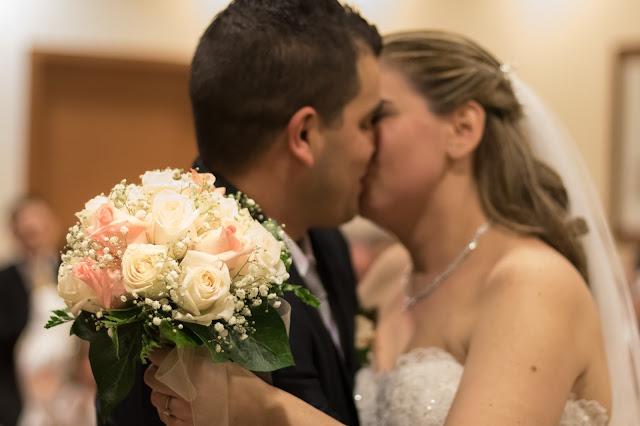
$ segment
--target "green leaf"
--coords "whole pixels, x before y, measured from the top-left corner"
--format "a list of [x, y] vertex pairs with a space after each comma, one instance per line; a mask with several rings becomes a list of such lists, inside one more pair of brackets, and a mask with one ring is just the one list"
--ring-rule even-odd
[[214, 332], [211, 327], [201, 325], [192, 323], [183, 323], [185, 329], [188, 329], [201, 339], [203, 343], [209, 351], [213, 362], [224, 362], [229, 361], [228, 355], [224, 352], [217, 352], [215, 348], [217, 343], [214, 336]]
[[68, 315], [69, 309], [55, 310], [52, 311], [54, 315], [52, 315], [47, 323], [46, 322], [45, 328], [48, 329], [53, 327], [67, 322], [73, 321], [76, 319]]
[[141, 316], [143, 315], [142, 309], [138, 307], [134, 307], [129, 309], [123, 310], [113, 310], [111, 311], [103, 317], [102, 322], [106, 324], [109, 324], [114, 326], [131, 323], [141, 320]]
[[299, 298], [306, 304], [315, 308], [320, 308], [321, 303], [317, 297], [312, 294], [309, 290], [299, 285], [294, 285], [286, 283], [281, 286], [282, 291], [293, 291], [295, 295]]
[[244, 368], [255, 371], [272, 371], [294, 365], [294, 361], [291, 353], [284, 323], [274, 308], [264, 304], [268, 307], [262, 306], [252, 309], [252, 316], [246, 318], [251, 322], [255, 321], [256, 331], [248, 336], [245, 340], [241, 340], [240, 335], [230, 329], [229, 338], [232, 346], [227, 349], [229, 358]]
[[92, 369], [97, 385], [103, 423], [107, 419], [112, 410], [121, 402], [130, 391], [134, 383], [136, 367], [136, 361], [141, 351], [143, 323], [134, 323], [118, 327], [119, 353], [116, 352], [115, 347], [106, 332], [96, 332], [90, 345], [89, 356]]
[[76, 319], [72, 325], [71, 329], [71, 333], [76, 335], [84, 340], [91, 341], [92, 337], [96, 332], [96, 327], [95, 320], [92, 318], [90, 313], [83, 311], [82, 310], [80, 314]]
[[158, 327], [161, 336], [170, 341], [174, 343], [178, 348], [186, 346], [198, 346], [203, 343], [197, 337], [192, 335], [188, 330], [182, 330], [177, 327], [170, 321], [164, 320], [166, 321], [162, 321]]
[[155, 349], [162, 346], [152, 337], [145, 333], [142, 333], [142, 345], [140, 355], [140, 359], [143, 364], [146, 364], [150, 353]]
[[97, 391], [101, 409], [101, 418], [104, 423], [114, 408], [119, 404], [130, 391], [133, 385], [135, 377], [136, 360], [141, 352], [143, 325], [143, 321], [122, 325], [117, 328], [119, 347], [118, 352], [112, 339], [104, 328], [97, 332], [95, 321], [88, 312], [82, 312], [72, 326], [72, 332], [81, 338], [90, 342], [89, 357], [92, 370], [97, 386]]

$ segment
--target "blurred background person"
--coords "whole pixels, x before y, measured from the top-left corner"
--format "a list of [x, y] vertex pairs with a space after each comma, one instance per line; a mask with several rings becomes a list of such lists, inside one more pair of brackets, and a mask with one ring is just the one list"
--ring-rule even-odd
[[[50, 330], [44, 328], [53, 309], [61, 309], [66, 307], [57, 294], [56, 281], [59, 258], [61, 227], [46, 200], [36, 196], [26, 196], [16, 203], [10, 214], [12, 230], [17, 244], [14, 261], [0, 271], [0, 285], [6, 304], [0, 311], [0, 326], [3, 342], [2, 385], [0, 397], [0, 418], [3, 425], [18, 425], [30, 426], [47, 425], [92, 424], [93, 412], [93, 380], [87, 380], [86, 366], [88, 359], [86, 348], [78, 339], [69, 337], [69, 326], [60, 326]], [[86, 403], [90, 417], [81, 417]]]
[[0, 366], [0, 422], [4, 425], [16, 425], [23, 403], [18, 387], [18, 380], [16, 372], [17, 360], [13, 357], [19, 337], [27, 327], [30, 314], [30, 295], [38, 286], [50, 287], [44, 291], [55, 295], [55, 281], [58, 263], [57, 238], [58, 229], [52, 213], [44, 201], [35, 197], [27, 197], [17, 202], [10, 214], [10, 223], [17, 245], [14, 261], [0, 270], [0, 289], [5, 303], [0, 312], [0, 331], [2, 358]]

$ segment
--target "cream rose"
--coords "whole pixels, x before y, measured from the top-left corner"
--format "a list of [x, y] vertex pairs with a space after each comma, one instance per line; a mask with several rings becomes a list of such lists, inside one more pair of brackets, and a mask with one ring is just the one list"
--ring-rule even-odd
[[213, 221], [216, 225], [221, 224], [228, 225], [233, 223], [238, 225], [237, 227], [244, 231], [245, 227], [241, 223], [237, 223], [236, 219], [239, 215], [238, 203], [233, 199], [228, 198], [216, 190], [212, 192], [203, 193], [203, 197], [199, 200], [198, 208], [201, 214], [196, 221], [196, 228], [202, 231], [204, 222], [212, 222], [209, 213], [213, 214], [215, 220]]
[[167, 246], [147, 244], [130, 244], [123, 255], [122, 264], [123, 283], [126, 291], [132, 294], [138, 294], [144, 297], [148, 297], [152, 299], [156, 299], [161, 297], [161, 293], [166, 292], [166, 285], [158, 279], [164, 268], [164, 262], [168, 259]]
[[63, 265], [59, 268], [58, 277], [58, 284], [57, 288], [58, 294], [65, 302], [67, 306], [71, 309], [71, 313], [76, 317], [81, 310], [95, 313], [102, 308], [97, 294], [90, 286], [73, 274], [73, 263], [80, 263], [83, 259], [76, 259], [71, 262], [71, 265]]
[[164, 190], [168, 190], [179, 193], [189, 188], [189, 181], [187, 175], [180, 174], [178, 179], [174, 179], [174, 177], [178, 172], [170, 169], [159, 171], [147, 171], [142, 177], [142, 186], [145, 192], [151, 192], [158, 193]]
[[255, 275], [271, 275], [285, 278], [286, 268], [280, 257], [281, 253], [281, 242], [277, 240], [274, 236], [259, 223], [254, 221], [243, 236], [244, 241], [250, 241], [254, 244], [254, 249], [247, 266], [242, 270], [242, 274], [249, 273]]
[[164, 190], [157, 194], [152, 203], [151, 216], [148, 232], [151, 242], [158, 244], [168, 244], [175, 243], [188, 236], [195, 238], [197, 234], [195, 225], [195, 221], [199, 214], [199, 212], [195, 207], [192, 199], [187, 196], [170, 191]]
[[234, 303], [230, 293], [231, 280], [227, 266], [215, 256], [200, 252], [189, 250], [180, 264], [184, 272], [181, 282], [181, 288], [177, 291], [178, 300], [174, 300], [184, 312], [177, 311], [174, 319], [206, 325], [210, 325], [213, 320], [219, 319], [230, 320], [234, 310]]

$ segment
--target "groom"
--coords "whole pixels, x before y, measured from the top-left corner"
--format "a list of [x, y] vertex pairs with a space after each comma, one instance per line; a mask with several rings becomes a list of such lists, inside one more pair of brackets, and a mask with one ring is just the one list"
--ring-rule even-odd
[[[192, 61], [190, 91], [200, 158], [195, 162], [201, 171], [212, 171], [218, 178], [215, 186], [226, 186], [228, 194], [240, 189], [257, 202], [266, 216], [284, 224], [293, 258], [289, 283], [304, 285], [323, 302], [319, 311], [302, 303], [296, 297], [284, 296], [292, 306], [290, 340], [295, 366], [272, 372], [273, 385], [293, 394], [345, 424], [358, 425], [358, 419], [352, 396], [354, 375], [358, 366], [353, 345], [356, 308], [355, 281], [345, 240], [335, 227], [356, 215], [362, 178], [374, 149], [372, 120], [380, 104], [377, 57], [382, 44], [377, 30], [351, 9], [334, 0], [236, 0], [217, 16], [202, 37]], [[150, 389], [138, 380], [129, 396], [111, 417], [114, 425], [155, 425], [167, 420], [164, 406], [156, 411], [150, 402]]]

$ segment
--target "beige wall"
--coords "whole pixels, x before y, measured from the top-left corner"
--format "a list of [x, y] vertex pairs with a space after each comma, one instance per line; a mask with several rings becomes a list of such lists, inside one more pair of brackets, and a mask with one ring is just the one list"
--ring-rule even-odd
[[[355, 0], [364, 15], [377, 23], [383, 32], [427, 27], [454, 30], [475, 38], [503, 60], [516, 65], [518, 74], [534, 88], [563, 121], [575, 138], [607, 206], [609, 181], [612, 66], [615, 49], [623, 42], [640, 41], [640, 2], [632, 0]], [[28, 51], [32, 45], [90, 51], [95, 50], [178, 59], [188, 61], [199, 35], [215, 13], [228, 2], [209, 0], [1, 0], [0, 5], [0, 183], [0, 213], [7, 207], [7, 203], [24, 189], [26, 176], [24, 172], [28, 102]], [[9, 251], [7, 228], [0, 227], [0, 259], [8, 257]]]

